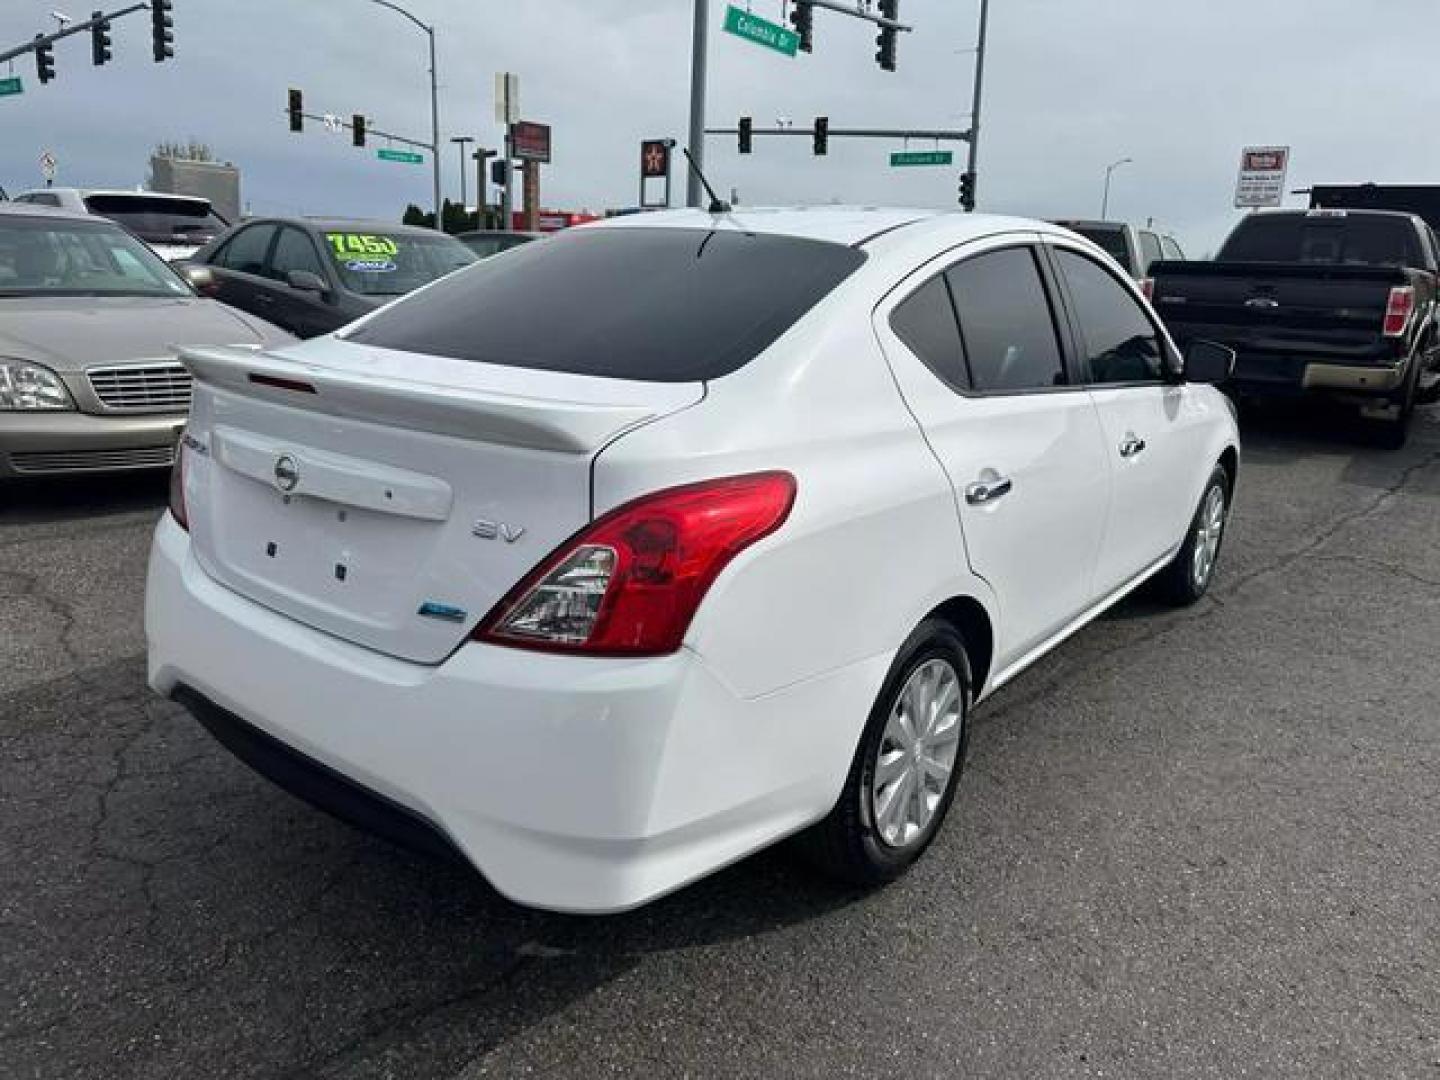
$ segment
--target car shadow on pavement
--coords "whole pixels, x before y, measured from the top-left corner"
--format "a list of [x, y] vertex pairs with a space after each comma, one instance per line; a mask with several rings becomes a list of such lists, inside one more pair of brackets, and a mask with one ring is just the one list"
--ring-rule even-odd
[[632, 913], [600, 918], [543, 913], [512, 905], [467, 869], [429, 859], [359, 833], [282, 792], [229, 756], [180, 707], [156, 698], [144, 685], [144, 657], [135, 656], [10, 695], [0, 716], [0, 895], [5, 896], [0, 980], [22, 1004], [0, 1019], [7, 1058], [21, 1074], [145, 1077], [166, 1075], [448, 1076], [653, 956], [759, 936], [845, 908], [865, 896], [808, 873], [783, 848], [766, 852]]
[[168, 470], [149, 470], [141, 472], [106, 475], [88, 475], [0, 480], [0, 526], [49, 523], [76, 520], [87, 520], [141, 511], [160, 510], [166, 505], [168, 494]]

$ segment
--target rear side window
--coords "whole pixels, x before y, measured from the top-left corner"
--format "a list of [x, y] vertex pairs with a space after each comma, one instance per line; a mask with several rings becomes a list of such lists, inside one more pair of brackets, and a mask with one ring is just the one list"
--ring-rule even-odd
[[1034, 255], [1029, 248], [1019, 247], [990, 252], [962, 262], [945, 272], [960, 322], [963, 343], [974, 390], [1000, 392], [1049, 388], [1066, 383], [1052, 311]]
[[646, 381], [683, 382], [717, 378], [737, 370], [763, 351], [864, 262], [864, 253], [850, 247], [789, 237], [738, 232], [658, 228], [581, 229], [476, 264], [385, 310], [344, 336], [357, 342], [425, 354], [525, 368]]
[[1331, 213], [1322, 215], [1300, 214], [1258, 214], [1242, 221], [1224, 244], [1216, 258], [1222, 261], [1255, 262], [1289, 262], [1330, 265], [1420, 266], [1421, 262], [1418, 240], [1409, 217], [1387, 215]]
[[211, 259], [214, 265], [252, 275], [263, 276], [265, 272], [266, 257], [276, 226], [261, 224], [246, 227], [229, 239]]
[[1139, 233], [1141, 252], [1141, 273], [1148, 274], [1149, 266], [1163, 258], [1159, 238], [1153, 233], [1145, 230]]
[[955, 312], [943, 274], [937, 275], [895, 308], [890, 319], [892, 329], [905, 345], [939, 378], [954, 389], [968, 389], [969, 381]]
[[1056, 261], [1065, 279], [1082, 335], [1090, 381], [1101, 384], [1159, 381], [1163, 376], [1161, 345], [1158, 333], [1130, 292], [1096, 262], [1067, 250], [1055, 249]]

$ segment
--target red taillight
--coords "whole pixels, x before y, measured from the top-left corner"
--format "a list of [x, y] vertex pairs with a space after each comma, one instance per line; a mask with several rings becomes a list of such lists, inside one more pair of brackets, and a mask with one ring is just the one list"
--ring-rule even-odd
[[176, 446], [175, 455], [169, 482], [169, 511], [180, 526], [188, 532], [188, 519], [184, 494], [184, 483], [186, 447], [183, 435]]
[[678, 650], [699, 604], [718, 575], [738, 553], [783, 525], [793, 504], [796, 488], [793, 476], [783, 472], [767, 472], [714, 480], [661, 491], [631, 502], [602, 517], [559, 548], [492, 610], [473, 634], [478, 640], [531, 649], [601, 655], [659, 655]]
[[1415, 306], [1415, 290], [1411, 286], [1392, 288], [1389, 294], [1382, 333], [1387, 337], [1402, 337], [1406, 331]]
[[1145, 298], [1153, 301], [1154, 291], [1154, 279], [1148, 277], [1140, 280], [1139, 285], [1141, 291]]

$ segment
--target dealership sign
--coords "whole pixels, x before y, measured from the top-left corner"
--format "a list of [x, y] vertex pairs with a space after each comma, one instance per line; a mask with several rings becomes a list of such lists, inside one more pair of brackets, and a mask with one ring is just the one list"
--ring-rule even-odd
[[551, 130], [548, 125], [518, 120], [510, 129], [513, 156], [519, 160], [546, 163], [551, 162]]
[[1234, 204], [1237, 208], [1274, 207], [1282, 204], [1290, 153], [1290, 147], [1251, 147], [1243, 149]]

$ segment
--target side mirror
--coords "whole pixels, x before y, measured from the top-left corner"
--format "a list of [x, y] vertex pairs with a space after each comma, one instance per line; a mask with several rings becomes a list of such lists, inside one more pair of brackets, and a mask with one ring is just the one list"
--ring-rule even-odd
[[290, 270], [286, 276], [286, 282], [290, 287], [300, 291], [307, 292], [324, 293], [329, 291], [326, 282], [317, 274], [311, 271], [301, 270]]
[[211, 268], [205, 264], [182, 264], [176, 267], [178, 271], [197, 293], [207, 296], [214, 295], [218, 287], [218, 282]]
[[1234, 350], [1220, 343], [1204, 340], [1193, 340], [1187, 346], [1184, 353], [1183, 374], [1186, 381], [1200, 383], [1219, 384], [1227, 382], [1233, 373], [1237, 355]]

